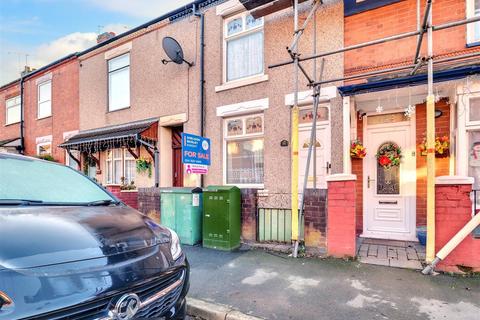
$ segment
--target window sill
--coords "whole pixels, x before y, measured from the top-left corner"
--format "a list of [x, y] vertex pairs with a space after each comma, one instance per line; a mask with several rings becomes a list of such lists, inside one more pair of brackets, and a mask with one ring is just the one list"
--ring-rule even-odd
[[219, 92], [227, 90], [245, 86], [249, 85], [263, 82], [268, 81], [269, 78], [267, 73], [262, 75], [260, 75], [238, 80], [231, 81], [221, 85], [215, 87], [215, 92]]
[[476, 42], [467, 43], [466, 46], [466, 48], [470, 48], [480, 46], [480, 41], [476, 41]]
[[49, 116], [39, 117], [35, 120], [41, 120], [45, 119], [50, 118], [53, 116], [51, 115], [47, 115]]
[[20, 124], [20, 121], [17, 122], [7, 123], [4, 125], [6, 127], [15, 125]]
[[113, 110], [107, 110], [107, 113], [113, 113], [115, 112], [124, 110], [132, 108], [130, 107], [132, 106], [128, 106], [126, 107], [125, 107]]
[[235, 186], [241, 189], [264, 189], [264, 184], [223, 184], [226, 186]]

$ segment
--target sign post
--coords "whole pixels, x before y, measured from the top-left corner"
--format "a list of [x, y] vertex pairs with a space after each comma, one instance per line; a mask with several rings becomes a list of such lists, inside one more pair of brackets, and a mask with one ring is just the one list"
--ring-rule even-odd
[[182, 162], [185, 166], [185, 170], [187, 174], [208, 174], [208, 167], [211, 164], [210, 139], [195, 135], [186, 133], [182, 133]]

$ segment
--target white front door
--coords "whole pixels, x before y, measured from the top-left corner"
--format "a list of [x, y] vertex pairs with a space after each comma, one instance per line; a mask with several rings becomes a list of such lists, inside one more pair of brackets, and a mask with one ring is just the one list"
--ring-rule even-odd
[[[364, 140], [367, 154], [364, 160], [364, 180], [363, 184], [364, 196], [363, 232], [362, 236], [376, 238], [402, 240], [415, 240], [416, 206], [416, 176], [415, 139], [412, 121], [403, 121], [401, 122], [377, 125], [366, 125], [365, 136]], [[399, 166], [387, 169], [379, 165], [375, 154], [384, 144], [393, 142], [400, 146], [403, 156]]]
[[[321, 127], [317, 127], [316, 136], [316, 178], [317, 188], [322, 189], [327, 189], [326, 176], [328, 175], [330, 160], [330, 143], [329, 126], [323, 126]], [[311, 126], [309, 127], [304, 127], [299, 129], [299, 181], [298, 185], [300, 194], [303, 194], [303, 188], [310, 140], [311, 130]], [[312, 156], [310, 161], [309, 174], [307, 184], [307, 188], [313, 188], [313, 169], [314, 165], [313, 156], [313, 148], [312, 151]]]

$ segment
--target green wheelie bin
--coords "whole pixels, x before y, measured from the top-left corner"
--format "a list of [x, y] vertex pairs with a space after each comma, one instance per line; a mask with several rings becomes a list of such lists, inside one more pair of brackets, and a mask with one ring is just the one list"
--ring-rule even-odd
[[202, 211], [203, 207], [202, 202], [202, 188], [165, 188], [161, 190], [161, 224], [174, 230], [178, 235], [182, 244], [193, 245], [199, 243], [202, 239]]

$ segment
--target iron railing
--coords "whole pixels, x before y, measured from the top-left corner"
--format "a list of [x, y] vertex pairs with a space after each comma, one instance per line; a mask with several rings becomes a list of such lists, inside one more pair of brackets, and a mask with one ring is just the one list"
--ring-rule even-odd
[[291, 209], [262, 208], [257, 209], [257, 219], [256, 223], [257, 227], [257, 242], [268, 242], [291, 243], [291, 232], [292, 228], [291, 221]]

